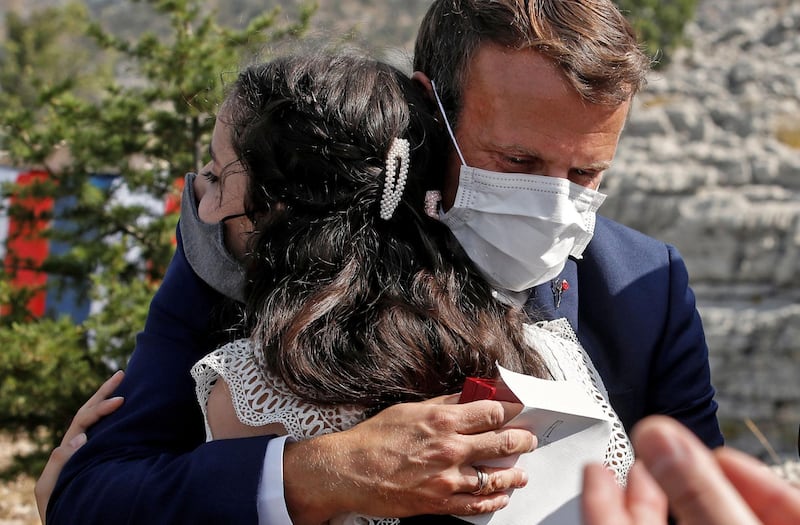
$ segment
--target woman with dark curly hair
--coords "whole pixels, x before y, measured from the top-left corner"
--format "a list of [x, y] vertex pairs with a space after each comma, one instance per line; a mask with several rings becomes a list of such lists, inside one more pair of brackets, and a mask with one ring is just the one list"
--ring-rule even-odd
[[[209, 440], [267, 433], [302, 439], [348, 428], [390, 405], [459, 392], [467, 376], [496, 377], [497, 365], [537, 377], [583, 381], [590, 393], [594, 371], [565, 323], [534, 326], [517, 303], [493, 289], [462, 250], [449, 228], [440, 221], [436, 193], [441, 184], [443, 131], [421, 89], [399, 70], [373, 60], [347, 55], [284, 57], [243, 71], [219, 111], [212, 143], [212, 161], [187, 188], [202, 186], [198, 209], [244, 194], [244, 210], [222, 218], [229, 240], [244, 257], [246, 271], [244, 333], [250, 335], [205, 356], [193, 369], [199, 401], [205, 413]], [[193, 233], [184, 209], [182, 229], [188, 260], [193, 264]], [[627, 441], [619, 425], [621, 447], [627, 451]], [[620, 477], [628, 464], [618, 455]], [[190, 194], [184, 198], [185, 207], [197, 198]], [[192, 265], [202, 274], [202, 261]], [[478, 467], [478, 488], [484, 467]]]

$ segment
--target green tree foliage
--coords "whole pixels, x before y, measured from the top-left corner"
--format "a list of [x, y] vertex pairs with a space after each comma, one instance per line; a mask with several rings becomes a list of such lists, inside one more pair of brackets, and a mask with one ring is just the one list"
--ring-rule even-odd
[[[6, 20], [6, 41], [0, 44], [0, 142], [15, 165], [44, 167], [48, 180], [26, 188], [3, 187], [4, 195], [27, 192], [54, 199], [69, 198], [70, 205], [60, 216], [70, 227], [45, 230], [46, 237], [70, 246], [64, 254], [49, 257], [39, 269], [48, 273], [49, 293], [59, 293], [50, 282], [91, 282], [87, 295], [102, 307], [79, 326], [67, 319], [33, 318], [24, 306], [33, 290], [17, 290], [8, 283], [17, 269], [7, 265], [0, 277], [0, 301], [6, 308], [0, 322], [0, 427], [39, 438], [45, 451], [59, 438], [69, 417], [113, 369], [123, 365], [133, 348], [135, 335], [143, 326], [148, 304], [171, 257], [177, 215], [163, 215], [163, 207], [119, 199], [120, 192], [134, 192], [147, 197], [146, 202], [164, 203], [186, 171], [196, 170], [203, 164], [216, 106], [221, 100], [226, 74], [233, 75], [256, 55], [263, 56], [268, 44], [301, 37], [315, 8], [310, 4], [288, 22], [275, 7], [250, 18], [244, 28], [221, 26], [216, 12], [206, 10], [203, 0], [130, 0], [132, 10], [149, 9], [159, 21], [158, 28], [127, 39], [107, 31], [78, 5], [39, 12], [24, 20], [10, 13]], [[117, 174], [117, 181], [106, 191], [91, 183], [89, 174]], [[6, 210], [22, 221], [26, 210]]]
[[657, 62], [657, 67], [663, 67], [669, 63], [671, 52], [680, 45], [685, 44], [684, 31], [685, 26], [693, 17], [699, 0], [616, 0], [616, 4], [631, 22], [644, 44], [647, 51]]
[[[52, 448], [52, 438], [61, 437], [75, 411], [87, 398], [87, 394], [97, 387], [97, 381], [108, 375], [108, 367], [95, 355], [87, 350], [87, 331], [67, 318], [57, 320], [43, 319], [36, 322], [16, 322], [3, 326], [0, 330], [0, 370], [3, 375], [0, 385], [0, 426], [4, 431], [25, 434], [45, 450]], [[23, 468], [31, 473], [40, 472], [42, 453], [21, 458], [4, 474], [13, 475]]]
[[0, 53], [0, 84], [2, 101], [5, 105], [12, 103], [30, 108], [36, 105], [39, 93], [46, 88], [52, 89], [60, 85], [85, 93], [107, 77], [107, 66], [97, 48], [83, 31], [84, 20], [87, 16], [87, 10], [82, 4], [71, 3], [62, 8], [48, 8], [35, 12], [26, 20], [11, 10], [7, 13], [5, 22], [6, 34]]

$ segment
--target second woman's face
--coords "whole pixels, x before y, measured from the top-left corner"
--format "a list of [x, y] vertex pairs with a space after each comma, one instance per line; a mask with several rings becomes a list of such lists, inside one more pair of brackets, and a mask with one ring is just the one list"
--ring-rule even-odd
[[198, 215], [203, 222], [214, 223], [224, 221], [226, 247], [237, 258], [244, 258], [248, 234], [252, 231], [252, 225], [248, 217], [242, 216], [226, 219], [228, 217], [244, 213], [248, 178], [242, 164], [238, 160], [231, 143], [230, 127], [225, 123], [224, 114], [216, 121], [209, 150], [211, 159], [202, 169], [195, 179], [194, 189], [197, 200]]

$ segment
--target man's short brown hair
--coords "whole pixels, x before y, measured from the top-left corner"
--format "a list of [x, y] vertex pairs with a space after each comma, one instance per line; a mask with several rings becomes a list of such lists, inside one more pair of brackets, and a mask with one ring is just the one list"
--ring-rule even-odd
[[533, 49], [552, 60], [580, 95], [591, 104], [617, 105], [629, 100], [644, 84], [651, 62], [641, 49], [631, 26], [611, 0], [435, 0], [423, 20], [416, 40], [413, 70], [422, 72], [434, 80], [449, 117], [456, 121], [461, 107], [462, 91], [469, 64], [481, 46], [490, 43], [513, 49]]

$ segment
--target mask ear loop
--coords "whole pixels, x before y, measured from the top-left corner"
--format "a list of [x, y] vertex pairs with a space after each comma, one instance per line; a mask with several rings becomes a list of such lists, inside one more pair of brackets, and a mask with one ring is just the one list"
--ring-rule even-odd
[[433, 79], [431, 79], [431, 86], [439, 109], [443, 117], [447, 130], [449, 134], [463, 166], [468, 166], [458, 144], [455, 137], [454, 132], [450, 124], [445, 111], [442, 103], [437, 91], [435, 83]]

